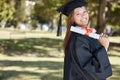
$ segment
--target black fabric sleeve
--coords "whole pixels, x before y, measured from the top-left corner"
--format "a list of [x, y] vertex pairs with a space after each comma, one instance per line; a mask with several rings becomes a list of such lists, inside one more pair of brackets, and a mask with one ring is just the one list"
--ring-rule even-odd
[[103, 78], [104, 79], [111, 75], [112, 73], [111, 67], [110, 64], [107, 54], [107, 53], [104, 47], [102, 46], [94, 51], [94, 53], [91, 52], [90, 47], [91, 47], [89, 41], [84, 38], [81, 38], [77, 37], [75, 45], [75, 50], [77, 51], [75, 51], [80, 65], [82, 68], [91, 73], [95, 73], [95, 75], [102, 76]]
[[84, 67], [84, 66], [88, 61], [89, 63], [90, 58], [91, 60], [92, 54], [90, 52], [90, 47], [88, 41], [86, 39], [77, 37], [76, 40], [75, 44], [75, 48], [76, 52], [75, 50], [80, 66], [83, 67]]

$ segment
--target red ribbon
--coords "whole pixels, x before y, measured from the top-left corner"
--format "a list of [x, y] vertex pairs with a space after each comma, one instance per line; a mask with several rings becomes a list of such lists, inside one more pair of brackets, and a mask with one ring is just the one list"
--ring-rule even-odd
[[82, 29], [86, 31], [85, 35], [88, 36], [90, 35], [88, 34], [93, 32], [93, 28], [89, 28], [85, 26], [83, 26]]

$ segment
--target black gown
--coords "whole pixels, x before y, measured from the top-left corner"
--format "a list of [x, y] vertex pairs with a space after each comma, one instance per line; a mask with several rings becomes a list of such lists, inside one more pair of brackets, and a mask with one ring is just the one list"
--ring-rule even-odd
[[68, 44], [66, 48], [64, 62], [64, 75], [63, 80], [106, 80], [106, 78], [112, 75], [112, 71], [110, 63], [108, 58], [107, 53], [104, 47], [100, 45], [98, 41], [95, 39], [79, 34], [72, 32], [72, 33], [69, 40]]

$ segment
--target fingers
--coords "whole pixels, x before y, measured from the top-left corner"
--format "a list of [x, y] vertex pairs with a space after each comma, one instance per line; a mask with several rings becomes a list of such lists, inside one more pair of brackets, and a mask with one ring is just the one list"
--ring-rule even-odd
[[103, 38], [108, 38], [108, 35], [107, 35], [103, 33], [100, 35], [100, 38], [105, 37]]
[[107, 50], [107, 49], [109, 46], [109, 40], [108, 35], [102, 33], [100, 36], [99, 40], [98, 40], [102, 46], [104, 46], [106, 50]]

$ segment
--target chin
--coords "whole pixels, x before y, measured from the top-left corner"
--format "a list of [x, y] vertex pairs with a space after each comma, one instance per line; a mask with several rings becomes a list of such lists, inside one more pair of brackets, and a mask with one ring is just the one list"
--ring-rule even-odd
[[87, 26], [87, 22], [86, 24], [83, 24], [83, 26]]
[[84, 26], [87, 26], [88, 24], [88, 22], [83, 23]]
[[89, 24], [86, 22], [82, 23], [76, 25], [83, 27], [81, 26], [87, 26]]

